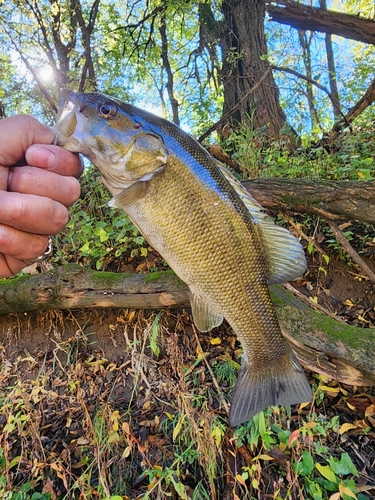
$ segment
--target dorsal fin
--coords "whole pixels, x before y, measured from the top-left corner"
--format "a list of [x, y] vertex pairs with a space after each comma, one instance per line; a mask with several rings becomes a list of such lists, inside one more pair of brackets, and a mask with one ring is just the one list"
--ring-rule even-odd
[[270, 274], [267, 284], [281, 283], [295, 279], [301, 275], [305, 270], [307, 265], [304, 251], [297, 238], [284, 228], [276, 225], [273, 221], [265, 212], [263, 208], [231, 173], [221, 164], [217, 162], [218, 167], [222, 173], [239, 195], [255, 223], [257, 223], [261, 229], [262, 241], [265, 248]]

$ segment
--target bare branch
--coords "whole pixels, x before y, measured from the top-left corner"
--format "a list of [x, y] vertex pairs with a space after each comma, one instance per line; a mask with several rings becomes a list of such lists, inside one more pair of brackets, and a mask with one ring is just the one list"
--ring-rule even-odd
[[166, 25], [166, 17], [165, 15], [166, 11], [164, 10], [162, 14], [160, 23], [159, 30], [161, 37], [162, 42], [161, 53], [163, 64], [165, 70], [167, 75], [167, 82], [166, 86], [168, 94], [172, 109], [173, 121], [176, 125], [180, 125], [180, 122], [178, 110], [179, 104], [177, 100], [174, 95], [174, 88], [173, 73], [170, 65], [168, 51], [168, 43]]
[[302, 74], [295, 70], [286, 67], [272, 66], [272, 69], [275, 70], [292, 74], [297, 77], [303, 79], [312, 84], [327, 94], [335, 108], [342, 117], [345, 118], [345, 116], [342, 112], [336, 95], [331, 92], [325, 87], [315, 80], [307, 76]]
[[375, 101], [375, 77], [370, 84], [367, 90], [360, 100], [355, 104], [343, 118], [343, 119], [336, 123], [329, 133], [330, 140], [334, 140], [342, 130], [348, 126], [369, 106]]

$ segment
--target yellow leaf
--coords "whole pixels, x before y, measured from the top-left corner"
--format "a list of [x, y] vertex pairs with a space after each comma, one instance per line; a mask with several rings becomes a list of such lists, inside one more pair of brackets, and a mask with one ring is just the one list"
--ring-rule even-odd
[[211, 345], [217, 345], [221, 344], [221, 339], [218, 337], [214, 338], [210, 340]]
[[127, 446], [124, 450], [122, 454], [122, 458], [128, 458], [131, 453], [131, 446]]
[[348, 488], [341, 484], [340, 483], [339, 488], [340, 493], [344, 494], [352, 498], [357, 499], [357, 496]]
[[315, 463], [317, 464], [315, 465], [317, 469], [324, 478], [334, 483], [338, 482], [337, 481], [337, 478], [334, 472], [331, 468], [331, 467], [327, 465], [325, 466], [319, 463]]
[[182, 426], [184, 422], [185, 417], [183, 416], [179, 421], [173, 431], [173, 436], [172, 434], [173, 441], [175, 441], [177, 437], [181, 430]]
[[262, 454], [258, 456], [259, 459], [266, 460], [274, 460], [273, 457], [270, 456], [266, 454]]
[[375, 405], [373, 404], [372, 404], [366, 408], [365, 413], [365, 417], [371, 416], [375, 414]]
[[131, 311], [129, 314], [128, 319], [128, 321], [131, 321], [134, 317], [136, 313], [135, 311]]
[[347, 400], [346, 402], [347, 406], [352, 410], [356, 410], [356, 407], [348, 402]]
[[336, 394], [340, 392], [340, 388], [336, 387], [332, 387], [323, 385], [319, 385], [318, 388], [319, 389], [323, 391], [328, 392], [334, 393]]
[[309, 297], [309, 300], [316, 304], [318, 304], [318, 297], [316, 296], [312, 297]]
[[305, 408], [310, 405], [310, 402], [304, 402], [300, 404], [298, 408], [298, 411], [300, 411], [304, 409]]
[[242, 476], [239, 474], [236, 475], [236, 479], [242, 486], [246, 487], [246, 483]]
[[259, 481], [255, 478], [253, 478], [252, 481], [252, 487], [255, 489], [259, 489]]
[[329, 500], [339, 500], [341, 498], [341, 494], [339, 491], [338, 493], [334, 493], [334, 494], [330, 496]]
[[345, 423], [341, 425], [338, 431], [340, 435], [341, 435], [350, 430], [353, 429], [357, 428], [357, 426], [350, 423]]
[[143, 405], [142, 410], [144, 410], [144, 411], [148, 409], [151, 405], [151, 401], [146, 401]]
[[346, 299], [344, 302], [344, 304], [349, 306], [352, 307], [356, 305], [349, 299]]

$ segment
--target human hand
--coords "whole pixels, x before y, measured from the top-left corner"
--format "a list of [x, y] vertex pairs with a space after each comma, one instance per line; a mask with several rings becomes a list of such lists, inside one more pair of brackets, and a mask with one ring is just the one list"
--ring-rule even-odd
[[27, 265], [24, 260], [34, 259], [44, 253], [48, 246], [48, 235], [54, 235], [64, 228], [68, 220], [67, 208], [79, 198], [80, 186], [77, 178], [82, 172], [83, 166], [78, 156], [52, 144], [55, 135], [53, 131], [31, 116], [25, 115], [17, 115], [0, 120], [0, 277], [8, 277], [18, 272]]

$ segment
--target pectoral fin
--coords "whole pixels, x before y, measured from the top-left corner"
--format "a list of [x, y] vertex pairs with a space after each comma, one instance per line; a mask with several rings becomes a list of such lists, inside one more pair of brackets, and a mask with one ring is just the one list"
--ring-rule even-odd
[[195, 293], [190, 289], [191, 293], [190, 296], [190, 300], [194, 322], [199, 331], [203, 332], [207, 332], [221, 324], [223, 320], [223, 316], [215, 311], [208, 305]]
[[142, 198], [147, 194], [148, 190], [148, 181], [137, 181], [128, 188], [123, 191], [112, 198], [108, 203], [109, 206], [113, 208], [125, 208], [133, 204], [137, 201]]

